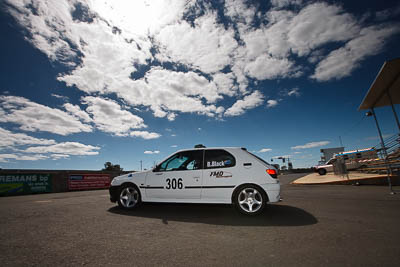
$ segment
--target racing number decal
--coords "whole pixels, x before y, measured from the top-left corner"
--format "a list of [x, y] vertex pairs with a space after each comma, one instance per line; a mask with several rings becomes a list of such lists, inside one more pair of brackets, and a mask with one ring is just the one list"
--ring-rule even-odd
[[183, 187], [183, 182], [182, 178], [174, 179], [176, 178], [171, 179], [170, 178], [166, 179], [167, 186], [164, 188], [169, 189], [182, 189]]

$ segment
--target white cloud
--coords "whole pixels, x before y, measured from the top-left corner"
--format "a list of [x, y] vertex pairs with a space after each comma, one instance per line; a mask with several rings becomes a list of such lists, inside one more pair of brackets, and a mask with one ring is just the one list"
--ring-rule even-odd
[[[19, 124], [21, 130], [30, 131], [44, 131], [62, 135], [65, 135], [82, 132], [91, 132], [93, 128], [91, 124], [101, 131], [114, 134], [118, 136], [138, 136], [147, 139], [153, 139], [162, 136], [156, 133], [142, 132], [131, 132], [133, 130], [147, 127], [142, 118], [133, 114], [127, 110], [122, 109], [118, 103], [112, 100], [99, 97], [86, 96], [82, 98], [82, 103], [87, 106], [86, 111], [82, 110], [79, 106], [68, 103], [64, 104], [65, 111], [35, 103], [23, 97], [7, 96], [0, 96], [0, 102], [2, 106], [0, 109], [0, 122], [9, 122]], [[0, 146], [10, 144], [28, 142], [43, 144], [54, 144], [54, 140], [37, 139], [23, 134], [10, 134], [0, 142]], [[7, 135], [7, 130], [0, 131], [0, 135]], [[173, 120], [175, 115], [171, 113], [169, 118]]]
[[82, 99], [84, 104], [88, 106], [86, 109], [87, 112], [92, 115], [93, 121], [97, 128], [102, 131], [112, 133], [118, 136], [128, 136], [130, 129], [136, 129], [148, 127], [144, 123], [143, 119], [138, 116], [133, 114], [127, 110], [123, 110], [119, 104], [112, 100], [99, 97], [86, 96]]
[[52, 93], [51, 96], [56, 97], [54, 98], [63, 99], [61, 100], [66, 101], [70, 99], [66, 96], [64, 96]]
[[[8, 0], [5, 8], [27, 32], [26, 39], [53, 61], [64, 63], [69, 67], [69, 71], [58, 74], [58, 80], [96, 97], [114, 95], [132, 107], [147, 111], [149, 107], [154, 116], [173, 121], [180, 112], [204, 115], [221, 119], [221, 115], [232, 116], [242, 115], [245, 109], [255, 108], [260, 104], [246, 105], [241, 99], [230, 108], [224, 106], [226, 97], [236, 97], [240, 94], [250, 96], [255, 93], [249, 84], [267, 79], [296, 78], [308, 72], [307, 62], [312, 62], [316, 69], [311, 77], [319, 81], [344, 78], [356, 69], [364, 58], [379, 53], [388, 38], [399, 31], [399, 25], [392, 24], [365, 25], [362, 20], [345, 11], [343, 7], [334, 3], [294, 0], [273, 0], [269, 11], [258, 11], [259, 5], [245, 1], [225, 0], [223, 10], [227, 23], [222, 24], [217, 12], [208, 4], [203, 5], [204, 9], [200, 10], [197, 1], [85, 1], [81, 2], [64, 0], [52, 1]], [[100, 130], [123, 135], [145, 123], [136, 118], [136, 123], [127, 108], [120, 109], [131, 122], [114, 130], [108, 126], [116, 126], [104, 120], [104, 114], [95, 116], [87, 110], [88, 115], [78, 106], [70, 104], [64, 106], [70, 113], [68, 123], [68, 129], [56, 129], [57, 133], [64, 134], [92, 131], [92, 127], [82, 122], [95, 124]], [[397, 12], [382, 11], [376, 14], [376, 19], [387, 19]], [[255, 18], [261, 22], [258, 28], [254, 27]], [[47, 126], [40, 130], [55, 132]], [[190, 22], [182, 19], [189, 14]], [[39, 129], [32, 126], [31, 131]]]
[[6, 0], [7, 3], [6, 7], [8, 11], [18, 22], [23, 27], [30, 32], [31, 36], [26, 39], [34, 45], [38, 49], [44, 53], [53, 61], [58, 61], [73, 66], [77, 55], [76, 51], [69, 45], [69, 42], [74, 42], [68, 29], [66, 32], [65, 25], [69, 25], [72, 20], [71, 14], [72, 2], [59, 1], [41, 2], [42, 1], [35, 2], [20, 0]]
[[77, 142], [63, 142], [57, 144], [46, 146], [33, 146], [28, 148], [23, 152], [30, 153], [42, 153], [42, 154], [46, 153], [75, 155], [95, 155], [99, 154], [98, 150], [100, 150], [100, 147], [96, 146], [89, 145], [85, 145]]
[[382, 49], [384, 45], [384, 40], [397, 33], [400, 32], [400, 25], [386, 25], [379, 27], [373, 26], [363, 29], [358, 37], [347, 42], [345, 46], [331, 52], [328, 56], [318, 63], [314, 73], [311, 77], [319, 81], [327, 81], [333, 79], [338, 79], [349, 76], [356, 68], [360, 66], [360, 62], [368, 56], [378, 54]]
[[261, 149], [257, 152], [260, 153], [264, 153], [272, 151], [272, 149], [268, 148], [265, 148]]
[[95, 22], [89, 24], [85, 23], [80, 23], [77, 25], [73, 23], [69, 25], [76, 38], [80, 38], [86, 45], [82, 46], [81, 51], [84, 57], [81, 57], [82, 63], [71, 72], [59, 76], [58, 80], [63, 81], [69, 86], [75, 85], [81, 90], [87, 93], [94, 93], [99, 92], [103, 94], [117, 92], [119, 87], [126, 87], [131, 80], [129, 75], [137, 71], [133, 64], [145, 64], [146, 60], [152, 58], [149, 50], [151, 45], [149, 40], [140, 39], [136, 37], [132, 43], [128, 42], [132, 37], [128, 35], [112, 34], [112, 26], [101, 20], [96, 19]]
[[273, 79], [280, 77], [288, 77], [293, 76], [297, 74], [298, 69], [294, 67], [294, 62], [292, 62], [286, 58], [281, 59], [272, 57], [266, 54], [262, 54], [253, 61], [247, 63], [244, 69], [245, 73], [251, 77], [258, 79], [258, 80]]
[[278, 101], [277, 100], [273, 100], [271, 99], [267, 101], [267, 107], [270, 108], [274, 107], [278, 105]]
[[12, 154], [0, 154], [0, 162], [5, 162], [3, 163], [9, 162], [10, 158], [11, 159], [19, 161], [34, 161], [46, 159], [49, 157], [44, 155], [39, 154], [35, 155], [30, 155]]
[[175, 114], [177, 113], [170, 113], [167, 115], [167, 119], [170, 121], [174, 121], [177, 115]]
[[217, 73], [213, 75], [213, 80], [216, 85], [217, 85], [218, 91], [220, 94], [224, 94], [228, 96], [233, 96], [237, 94], [237, 86], [234, 85], [234, 81], [235, 77], [232, 73]]
[[346, 41], [352, 39], [358, 34], [360, 27], [354, 17], [350, 13], [345, 13], [341, 7], [336, 5], [330, 5], [327, 3], [317, 2], [308, 5], [299, 12], [291, 21], [288, 33], [288, 41], [291, 45], [291, 49], [300, 56], [307, 55], [311, 50], [329, 42]]
[[163, 28], [155, 37], [160, 44], [163, 53], [157, 55], [162, 60], [167, 60], [171, 59], [174, 61], [183, 63], [187, 65], [195, 67], [207, 73], [214, 73], [221, 70], [232, 62], [231, 56], [234, 50], [237, 46], [237, 42], [234, 38], [234, 29], [225, 29], [223, 25], [216, 22], [217, 18], [215, 13], [209, 12], [194, 21], [194, 27], [185, 21], [175, 24], [169, 25]]
[[292, 147], [290, 148], [294, 150], [299, 149], [305, 149], [319, 147], [324, 146], [330, 143], [330, 141], [320, 141], [318, 142], [313, 142], [307, 143], [304, 145], [300, 145]]
[[158, 154], [161, 152], [157, 150], [153, 151], [150, 151], [146, 150], [145, 152], [144, 150], [144, 154]]
[[225, 15], [230, 17], [235, 21], [239, 22], [242, 24], [248, 24], [252, 23], [256, 14], [256, 10], [255, 7], [246, 4], [244, 0], [226, 0], [225, 3], [224, 7], [225, 11]]
[[0, 110], [0, 122], [7, 122], [20, 125], [19, 129], [26, 131], [43, 131], [63, 135], [82, 132], [91, 132], [92, 128], [90, 125], [82, 123], [78, 118], [69, 114], [62, 110], [35, 103], [23, 97], [9, 96], [0, 96], [0, 101], [1, 105]]
[[[190, 112], [190, 110], [194, 108], [194, 112], [202, 112], [215, 111], [215, 106], [204, 106], [201, 101], [196, 101], [197, 97], [204, 98], [208, 103], [212, 103], [222, 98], [218, 93], [217, 86], [213, 83], [208, 81], [205, 77], [193, 72], [179, 72], [161, 69], [159, 68], [154, 68], [146, 74], [145, 78], [149, 87], [158, 94], [153, 95], [161, 98], [159, 99], [152, 99], [152, 103], [156, 102], [160, 106], [165, 105], [168, 110], [174, 110], [184, 112]], [[185, 103], [180, 104], [180, 101], [184, 101]]]
[[263, 94], [259, 91], [255, 91], [251, 94], [246, 96], [241, 100], [236, 101], [230, 108], [226, 110], [225, 115], [226, 116], [238, 116], [244, 114], [247, 109], [251, 109], [256, 107], [262, 104], [264, 100], [264, 98]]
[[82, 144], [77, 142], [67, 142], [57, 143], [55, 140], [51, 139], [36, 138], [22, 133], [14, 133], [0, 127], [0, 150], [9, 150], [14, 151], [17, 153], [9, 154], [0, 154], [0, 162], [9, 162], [9, 160], [17, 160], [32, 161], [48, 159], [59, 160], [57, 159], [68, 158], [72, 155], [98, 155], [100, 147]]
[[174, 148], [179, 147], [176, 145], [172, 145], [169, 147]]
[[301, 96], [300, 95], [299, 88], [296, 88], [298, 87], [292, 89], [286, 94], [289, 96], [293, 96], [293, 95], [297, 97]]
[[23, 133], [14, 133], [8, 130], [4, 129], [0, 127], [0, 148], [12, 148], [16, 146], [29, 145], [51, 145], [56, 143], [55, 140], [49, 139], [37, 138], [27, 135]]
[[156, 139], [162, 136], [159, 134], [154, 132], [142, 131], [131, 131], [129, 135], [133, 137], [139, 137], [147, 140], [152, 139]]
[[66, 159], [70, 157], [70, 155], [64, 154], [51, 154], [50, 156], [53, 160]]
[[125, 34], [135, 36], [142, 36], [156, 33], [166, 26], [178, 21], [182, 16], [186, 8], [191, 8], [193, 3], [186, 1], [162, 0], [154, 0], [150, 1], [126, 1], [122, 2], [118, 1], [91, 1], [89, 7], [90, 8], [97, 13], [103, 18], [111, 23], [121, 29], [121, 34]]
[[271, 4], [275, 7], [281, 8], [284, 7], [291, 5], [298, 5], [302, 4], [303, 0], [271, 0]]
[[92, 122], [92, 118], [89, 115], [89, 114], [82, 110], [81, 109], [79, 106], [80, 105], [74, 105], [69, 103], [65, 103], [63, 106], [70, 114], [82, 120], [87, 123]]

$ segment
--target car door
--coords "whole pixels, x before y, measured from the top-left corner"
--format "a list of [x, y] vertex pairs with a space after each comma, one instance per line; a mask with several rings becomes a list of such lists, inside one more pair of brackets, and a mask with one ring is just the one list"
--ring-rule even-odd
[[146, 197], [150, 199], [199, 199], [201, 194], [201, 190], [203, 174], [202, 172], [203, 164], [203, 150], [192, 150], [190, 151], [185, 151], [176, 153], [160, 164], [151, 172], [146, 177], [146, 183], [145, 187]]
[[222, 149], [206, 149], [205, 152], [205, 160], [203, 174], [203, 187], [202, 194], [201, 198], [207, 200], [215, 200], [230, 199], [231, 197], [232, 191], [236, 184], [237, 178], [237, 170], [235, 173], [236, 160], [234, 156], [226, 150]]

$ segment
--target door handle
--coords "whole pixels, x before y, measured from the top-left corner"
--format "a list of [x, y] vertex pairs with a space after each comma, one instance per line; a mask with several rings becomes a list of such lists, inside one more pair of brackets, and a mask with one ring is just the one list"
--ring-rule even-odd
[[157, 173], [154, 175], [163, 175], [163, 173]]
[[198, 177], [193, 177], [193, 179], [200, 179], [199, 175]]

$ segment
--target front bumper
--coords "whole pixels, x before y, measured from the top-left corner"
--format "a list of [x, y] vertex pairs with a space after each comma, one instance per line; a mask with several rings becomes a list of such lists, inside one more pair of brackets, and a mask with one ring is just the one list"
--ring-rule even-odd
[[110, 201], [114, 203], [118, 201], [118, 197], [120, 189], [120, 186], [110, 186], [109, 190], [110, 196]]

